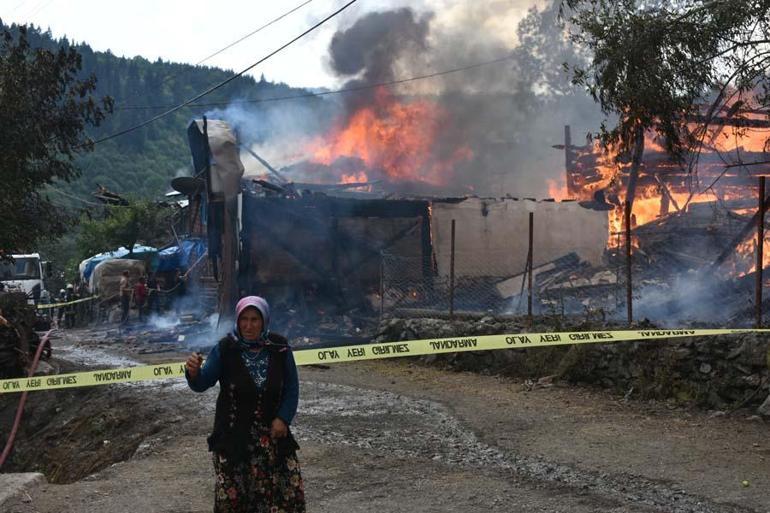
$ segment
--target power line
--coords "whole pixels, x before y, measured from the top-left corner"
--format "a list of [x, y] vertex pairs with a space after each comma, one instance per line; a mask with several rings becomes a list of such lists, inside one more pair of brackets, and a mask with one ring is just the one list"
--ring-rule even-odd
[[102, 207], [105, 205], [103, 204], [94, 202], [86, 200], [72, 194], [67, 193], [59, 189], [52, 186], [49, 186], [48, 190], [62, 195], [81, 202], [88, 205]]
[[143, 122], [92, 142], [91, 144], [97, 144], [126, 134], [150, 124], [185, 107], [228, 84], [283, 50], [335, 17], [359, 0], [351, 0], [339, 9], [291, 40], [241, 71], [221, 82], [200, 93], [194, 97]]
[[10, 14], [12, 14], [16, 12], [25, 2], [26, 4], [26, 0], [21, 0], [10, 12]]
[[199, 65], [208, 60], [218, 55], [245, 40], [293, 13], [313, 1], [314, 0], [306, 0], [306, 1], [287, 12], [272, 20], [228, 45], [222, 49], [215, 52], [196, 63], [195, 66]]
[[[513, 54], [492, 60], [423, 75], [415, 76], [407, 78], [335, 90], [267, 98], [234, 100], [226, 102], [193, 103], [185, 105], [185, 107], [206, 107], [225, 106], [233, 104], [274, 102], [347, 93], [400, 84], [452, 74], [506, 61], [514, 58]], [[169, 106], [158, 105], [156, 106], [128, 106], [115, 109], [119, 111], [124, 110], [146, 110], [153, 109], [168, 108]]]
[[[192, 65], [194, 66], [198, 66], [210, 59], [222, 53], [245, 40], [267, 28], [312, 2], [314, 0], [306, 0], [301, 4], [273, 19], [235, 41], [229, 44], [223, 48], [205, 57]], [[160, 82], [163, 84], [172, 79], [190, 71], [188, 70], [184, 70], [167, 76]]]
[[47, 0], [38, 6], [34, 11], [30, 13], [27, 17], [31, 18], [33, 17], [46, 8], [55, 0]]

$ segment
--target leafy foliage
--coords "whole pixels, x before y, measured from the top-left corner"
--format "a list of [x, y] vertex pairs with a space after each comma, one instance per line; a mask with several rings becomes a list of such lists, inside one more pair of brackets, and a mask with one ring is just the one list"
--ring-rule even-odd
[[[217, 108], [225, 108], [231, 101], [292, 96], [308, 92], [278, 83], [243, 76], [204, 98], [199, 105], [180, 110], [143, 128], [94, 146], [93, 151], [78, 158], [76, 164], [81, 170], [80, 178], [59, 188], [80, 198], [89, 197], [98, 184], [121, 194], [129, 193], [144, 198], [158, 198], [169, 190], [170, 179], [179, 174], [188, 174], [190, 165], [190, 154], [186, 137], [186, 128], [190, 121]], [[114, 108], [111, 116], [106, 117], [98, 128], [93, 128], [87, 133], [95, 140], [133, 126], [190, 98], [213, 85], [232, 76], [230, 70], [166, 62], [159, 60], [152, 62], [142, 57], [127, 58], [115, 56], [110, 52], [96, 52], [86, 44], [74, 44], [66, 39], [56, 40], [49, 33], [33, 27], [24, 29], [14, 25], [8, 28], [13, 34], [25, 29], [31, 47], [57, 51], [61, 48], [79, 53], [82, 61], [81, 75], [92, 74], [98, 77], [98, 93], [114, 97]], [[258, 117], [270, 108], [281, 109], [281, 103], [245, 103], [250, 115]], [[51, 190], [58, 203], [72, 207], [84, 207], [82, 203]], [[319, 106], [324, 102], [319, 97], [300, 100], [304, 105]]]
[[116, 249], [122, 246], [132, 251], [135, 244], [140, 243], [151, 245], [162, 245], [171, 237], [170, 227], [174, 212], [170, 207], [147, 200], [137, 200], [131, 202], [126, 206], [109, 206], [105, 218], [96, 220], [85, 220], [81, 223], [77, 246], [80, 258], [85, 259], [95, 254]]
[[687, 123], [699, 117], [703, 103], [707, 105], [706, 124], [718, 113], [738, 114], [768, 109], [768, 71], [770, 67], [770, 3], [766, 0], [665, 0], [651, 1], [629, 0], [565, 0], [567, 18], [578, 30], [573, 33], [573, 40], [591, 51], [592, 59], [588, 66], [574, 68], [574, 82], [585, 87], [606, 113], [619, 116], [617, 124], [611, 127], [603, 125], [602, 138], [606, 143], [618, 143], [621, 149], [629, 150], [637, 144], [640, 132], [651, 128], [661, 135], [667, 150], [675, 157], [680, 157], [699, 142], [699, 136], [704, 130], [690, 130]]
[[66, 222], [65, 216], [54, 214], [55, 208], [48, 198], [40, 194], [40, 188], [56, 181], [70, 182], [79, 175], [74, 163], [75, 156], [89, 149], [89, 139], [84, 130], [89, 126], [98, 126], [111, 109], [112, 102], [109, 97], [98, 100], [92, 96], [96, 86], [95, 76], [79, 77], [82, 63], [80, 56], [74, 48], [60, 48], [52, 50], [33, 48], [30, 44], [27, 30], [20, 28], [13, 33], [2, 30], [0, 49], [0, 140], [4, 141], [0, 155], [0, 217], [3, 227], [0, 231], [0, 253], [29, 250], [39, 238], [63, 232]]

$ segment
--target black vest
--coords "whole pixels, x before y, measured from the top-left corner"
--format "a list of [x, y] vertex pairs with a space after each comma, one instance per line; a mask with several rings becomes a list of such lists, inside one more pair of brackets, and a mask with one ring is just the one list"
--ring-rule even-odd
[[217, 401], [213, 433], [208, 439], [209, 450], [220, 453], [231, 459], [246, 455], [246, 447], [251, 440], [251, 426], [258, 421], [268, 428], [276, 416], [281, 400], [283, 385], [286, 352], [280, 350], [287, 347], [287, 340], [282, 336], [272, 333], [267, 337], [272, 344], [264, 346], [262, 350], [269, 352], [267, 380], [260, 395], [247, 368], [243, 362], [238, 342], [228, 335], [219, 342], [219, 348], [222, 366], [219, 381], [220, 389]]

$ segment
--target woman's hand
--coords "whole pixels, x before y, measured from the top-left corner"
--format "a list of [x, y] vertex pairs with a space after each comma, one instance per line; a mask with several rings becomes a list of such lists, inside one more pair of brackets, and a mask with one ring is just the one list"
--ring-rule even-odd
[[200, 353], [192, 353], [188, 358], [185, 365], [187, 371], [191, 379], [196, 379], [202, 364], [203, 359]]
[[286, 437], [288, 433], [288, 428], [286, 424], [283, 420], [279, 418], [275, 418], [272, 423], [271, 428], [271, 438], [275, 439], [282, 438]]

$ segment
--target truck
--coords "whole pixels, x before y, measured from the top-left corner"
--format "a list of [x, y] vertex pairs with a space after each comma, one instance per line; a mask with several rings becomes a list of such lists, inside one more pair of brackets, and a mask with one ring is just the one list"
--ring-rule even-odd
[[42, 297], [49, 295], [44, 293], [45, 289], [44, 277], [47, 275], [48, 263], [41, 260], [39, 253], [31, 253], [29, 254], [12, 254], [12, 260], [0, 260], [0, 283], [5, 291], [10, 292], [14, 291], [25, 293], [31, 303], [38, 303]]

